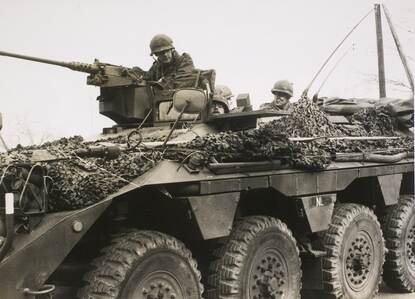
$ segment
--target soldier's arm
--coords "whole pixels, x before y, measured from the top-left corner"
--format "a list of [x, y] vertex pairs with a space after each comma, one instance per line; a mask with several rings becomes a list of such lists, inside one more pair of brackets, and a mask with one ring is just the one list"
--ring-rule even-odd
[[157, 65], [158, 64], [154, 63], [153, 64], [148, 71], [145, 71], [140, 68], [137, 69], [140, 69], [142, 71], [142, 75], [144, 80], [152, 81], [156, 81], [160, 78], [157, 78]]
[[192, 59], [190, 55], [186, 53], [183, 53], [181, 57], [181, 61], [179, 66], [178, 69], [179, 72], [191, 72], [195, 70], [194, 64]]
[[142, 69], [139, 67], [133, 67], [127, 71], [131, 72], [134, 75], [141, 78], [145, 79], [146, 72]]

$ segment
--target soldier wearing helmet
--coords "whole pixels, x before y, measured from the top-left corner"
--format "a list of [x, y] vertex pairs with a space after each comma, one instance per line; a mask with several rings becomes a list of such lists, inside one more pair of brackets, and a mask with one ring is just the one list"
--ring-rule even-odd
[[157, 34], [152, 39], [150, 43], [151, 55], [155, 55], [155, 61], [149, 71], [144, 74], [144, 79], [152, 81], [158, 81], [165, 89], [172, 89], [176, 88], [176, 77], [179, 77], [184, 74], [194, 72], [194, 65], [192, 59], [189, 54], [185, 53], [180, 55], [175, 49], [173, 45], [173, 40], [168, 36], [164, 34]]
[[273, 101], [269, 103], [265, 103], [260, 106], [260, 109], [277, 110], [289, 110], [290, 106], [289, 100], [293, 95], [293, 84], [287, 80], [278, 80], [274, 85], [271, 91], [272, 92], [274, 96], [274, 100]]
[[229, 106], [233, 96], [232, 92], [228, 86], [224, 85], [216, 85], [215, 87], [211, 108], [211, 113], [217, 113], [221, 114], [230, 112]]
[[228, 86], [224, 85], [220, 85], [218, 84], [215, 86], [214, 95], [225, 99], [228, 101], [232, 101], [231, 100], [234, 95], [233, 95], [231, 90]]

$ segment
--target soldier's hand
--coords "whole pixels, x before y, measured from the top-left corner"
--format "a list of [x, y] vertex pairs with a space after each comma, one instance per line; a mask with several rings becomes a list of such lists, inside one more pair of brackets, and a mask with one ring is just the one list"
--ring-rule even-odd
[[146, 72], [142, 69], [141, 68], [136, 66], [137, 67], [132, 67], [131, 69], [134, 73], [142, 75], [144, 75]]
[[163, 83], [159, 81], [147, 81], [148, 84], [152, 86], [154, 86], [162, 90], [163, 89], [165, 89], [165, 87]]

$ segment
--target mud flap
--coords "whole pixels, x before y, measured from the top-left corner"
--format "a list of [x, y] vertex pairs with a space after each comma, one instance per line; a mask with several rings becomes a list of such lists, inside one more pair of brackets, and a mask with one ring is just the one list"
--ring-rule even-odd
[[318, 195], [305, 197], [301, 197], [303, 207], [311, 233], [327, 230], [329, 226], [333, 212], [334, 204], [336, 200], [336, 194], [324, 194]]
[[240, 197], [240, 192], [232, 192], [228, 193], [200, 196], [193, 196], [188, 198], [193, 214], [195, 217], [204, 240], [228, 236], [232, 228], [234, 218], [236, 210]]
[[398, 203], [398, 200], [400, 192], [402, 179], [402, 174], [391, 174], [393, 175], [388, 175], [378, 176], [377, 179], [381, 193], [383, 198], [383, 202], [385, 206], [393, 205]]

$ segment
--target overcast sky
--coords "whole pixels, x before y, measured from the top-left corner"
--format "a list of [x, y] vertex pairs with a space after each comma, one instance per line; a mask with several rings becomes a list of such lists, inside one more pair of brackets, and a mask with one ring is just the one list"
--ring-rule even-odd
[[[216, 83], [229, 85], [234, 94], [250, 92], [252, 104], [257, 107], [263, 102], [271, 100], [270, 88], [277, 79], [288, 79], [294, 83], [295, 94], [294, 99], [298, 97], [327, 57], [348, 32], [373, 6], [374, 1], [335, 1], [331, 0], [297, 1], [264, 0], [260, 1], [203, 1], [187, 0], [165, 1], [110, 1], [98, 0], [46, 1], [0, 0], [0, 50], [66, 61], [93, 62], [95, 57], [104, 62], [148, 69], [153, 61], [149, 54], [149, 42], [154, 34], [165, 33], [172, 37], [177, 51], [190, 53], [197, 68], [205, 69], [215, 68], [217, 75]], [[62, 68], [0, 57], [0, 110], [3, 114], [4, 124], [2, 134], [8, 145], [36, 143], [46, 139], [79, 134], [89, 136], [99, 133], [102, 127], [111, 126], [114, 122], [98, 114], [98, 88], [86, 85], [86, 74], [75, 72]], [[338, 52], [314, 86], [315, 91], [332, 66], [343, 54], [347, 54], [319, 94], [328, 96], [359, 97], [378, 97], [376, 43], [373, 13], [362, 24]], [[383, 2], [388, 6], [413, 71], [415, 55], [415, 0], [393, 0]], [[384, 17], [383, 16], [385, 45], [386, 79], [408, 84]], [[387, 94], [392, 97], [410, 97], [409, 89], [388, 83]]]

